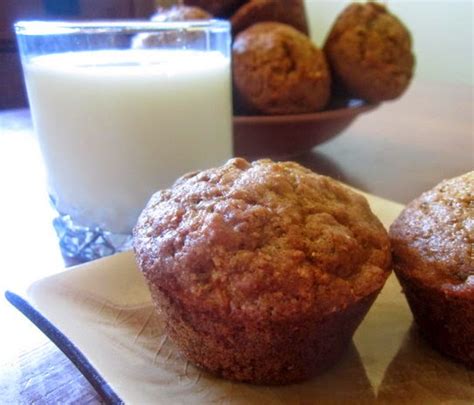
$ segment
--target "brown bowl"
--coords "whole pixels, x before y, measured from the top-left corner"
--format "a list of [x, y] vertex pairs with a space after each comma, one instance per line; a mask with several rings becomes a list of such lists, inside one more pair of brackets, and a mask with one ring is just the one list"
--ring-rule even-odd
[[374, 109], [379, 104], [371, 104], [362, 100], [345, 98], [332, 101], [326, 110], [317, 113], [270, 116], [234, 116], [233, 122], [234, 138], [234, 155], [251, 159], [263, 157], [280, 158], [285, 158], [302, 153], [336, 136], [351, 124], [358, 115]]

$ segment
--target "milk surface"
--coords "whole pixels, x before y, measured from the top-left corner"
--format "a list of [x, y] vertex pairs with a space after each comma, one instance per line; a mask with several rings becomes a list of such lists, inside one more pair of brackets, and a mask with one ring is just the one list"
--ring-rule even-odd
[[50, 192], [60, 213], [71, 215], [74, 221], [82, 225], [99, 226], [116, 233], [129, 233], [142, 209], [153, 192], [170, 186], [177, 177], [189, 171], [220, 165], [232, 155], [230, 61], [218, 52], [147, 50], [127, 50], [66, 53], [33, 58], [25, 67], [25, 76], [34, 124], [47, 169]]

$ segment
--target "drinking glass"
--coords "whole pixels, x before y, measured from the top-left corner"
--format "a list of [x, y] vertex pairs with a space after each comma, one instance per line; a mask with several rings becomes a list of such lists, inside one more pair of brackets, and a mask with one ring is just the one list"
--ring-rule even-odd
[[217, 20], [184, 22], [139, 22], [135, 21], [95, 22], [22, 21], [15, 25], [33, 123], [47, 172], [49, 195], [59, 216], [52, 222], [58, 234], [63, 255], [78, 262], [91, 260], [129, 248], [132, 230], [138, 216], [151, 195], [157, 190], [169, 187], [177, 177], [187, 172], [219, 165], [232, 156], [232, 115], [230, 59], [230, 30], [228, 22]]

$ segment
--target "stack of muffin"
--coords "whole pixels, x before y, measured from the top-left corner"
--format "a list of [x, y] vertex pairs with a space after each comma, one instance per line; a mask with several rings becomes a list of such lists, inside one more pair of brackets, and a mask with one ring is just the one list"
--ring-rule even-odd
[[238, 114], [273, 115], [309, 113], [324, 110], [335, 93], [343, 93], [344, 97], [354, 97], [374, 103], [397, 98], [406, 90], [413, 74], [414, 58], [411, 48], [410, 34], [402, 22], [382, 5], [374, 2], [351, 4], [339, 15], [329, 33], [323, 48], [318, 48], [310, 39], [303, 0], [185, 0], [183, 5], [175, 6], [170, 9], [159, 9], [154, 18], [165, 21], [218, 18], [230, 19], [233, 35], [233, 64], [234, 112]]

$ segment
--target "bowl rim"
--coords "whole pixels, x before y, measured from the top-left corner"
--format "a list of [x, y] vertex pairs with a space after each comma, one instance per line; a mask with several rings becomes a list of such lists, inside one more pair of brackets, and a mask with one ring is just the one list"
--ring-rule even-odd
[[335, 118], [340, 117], [342, 112], [345, 115], [354, 115], [369, 111], [378, 107], [379, 103], [372, 103], [359, 99], [348, 99], [349, 103], [353, 102], [358, 104], [352, 106], [350, 105], [321, 111], [317, 112], [298, 114], [272, 115], [234, 115], [233, 119], [234, 123], [241, 124], [256, 124], [260, 123], [263, 124], [297, 122], [307, 122]]

